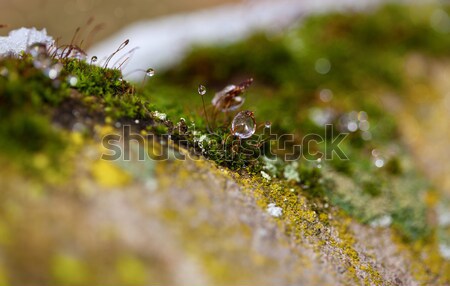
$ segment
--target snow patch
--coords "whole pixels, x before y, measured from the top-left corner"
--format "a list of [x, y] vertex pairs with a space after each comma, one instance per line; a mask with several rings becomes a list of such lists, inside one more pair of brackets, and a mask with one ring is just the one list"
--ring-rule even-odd
[[37, 43], [43, 43], [47, 45], [47, 47], [54, 44], [54, 40], [51, 36], [47, 35], [46, 29], [38, 30], [35, 28], [22, 28], [10, 31], [8, 36], [4, 37], [0, 37], [0, 56], [16, 55], [16, 56], [23, 52], [31, 45]]
[[265, 172], [263, 171], [261, 171], [261, 174], [263, 178], [269, 181], [271, 180], [271, 176]]
[[267, 211], [271, 216], [276, 217], [281, 217], [282, 213], [282, 209], [281, 207], [277, 207], [274, 203], [270, 203], [267, 208]]

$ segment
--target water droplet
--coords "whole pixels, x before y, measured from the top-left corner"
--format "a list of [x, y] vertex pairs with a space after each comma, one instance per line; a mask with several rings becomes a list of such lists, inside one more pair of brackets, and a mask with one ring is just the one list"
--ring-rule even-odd
[[365, 120], [363, 120], [359, 122], [359, 129], [363, 131], [368, 131], [370, 127], [370, 125], [369, 121]]
[[67, 81], [69, 84], [69, 85], [73, 87], [77, 85], [78, 81], [78, 78], [75, 76], [72, 75], [67, 77]]
[[94, 63], [98, 61], [98, 57], [96, 56], [92, 56], [91, 58], [91, 62]]
[[9, 74], [9, 70], [5, 67], [1, 67], [0, 70], [0, 76], [5, 77], [7, 77]]
[[265, 124], [265, 128], [270, 128], [272, 124], [270, 121], [266, 121]]
[[42, 43], [37, 43], [33, 44], [27, 48], [27, 53], [28, 53], [32, 56], [33, 60], [33, 64], [36, 68], [40, 69], [44, 69], [48, 68], [51, 64], [51, 59], [47, 52], [47, 49], [46, 44]]
[[380, 168], [383, 167], [385, 162], [384, 161], [382, 158], [377, 158], [379, 159], [376, 159], [374, 163], [376, 167]]
[[63, 68], [62, 64], [61, 63], [57, 63], [55, 64], [45, 71], [46, 74], [49, 78], [53, 80], [57, 78], [62, 70]]
[[320, 58], [316, 61], [315, 65], [315, 69], [317, 73], [324, 75], [328, 73], [331, 69], [331, 64], [329, 60], [325, 58]]
[[252, 136], [254, 133], [256, 129], [256, 124], [253, 112], [251, 111], [245, 110], [247, 111], [242, 111], [237, 114], [234, 118], [232, 122], [232, 134], [242, 139], [248, 138]]
[[324, 109], [316, 108], [312, 108], [309, 112], [309, 117], [317, 126], [321, 127], [332, 122], [335, 116], [335, 113], [333, 109], [329, 108]]
[[347, 116], [349, 120], [353, 121], [357, 121], [358, 119], [358, 112], [354, 111], [352, 111], [348, 113]]
[[364, 111], [360, 111], [358, 114], [358, 120], [362, 121], [364, 120], [368, 120], [368, 114]]
[[348, 131], [353, 132], [357, 131], [358, 130], [358, 126], [357, 122], [353, 121], [349, 121], [351, 122], [348, 122], [347, 127]]
[[206, 90], [205, 86], [201, 85], [199, 85], [198, 89], [198, 93], [202, 96], [206, 94]]
[[368, 141], [370, 141], [372, 138], [372, 133], [369, 131], [365, 131], [363, 132], [362, 132], [361, 136], [363, 140]]
[[319, 94], [320, 100], [324, 102], [329, 102], [331, 101], [333, 96], [333, 92], [329, 89], [322, 89]]
[[318, 158], [315, 163], [316, 168], [321, 169], [322, 167], [322, 158]]
[[50, 69], [47, 71], [47, 75], [50, 79], [54, 79], [58, 77], [58, 72], [54, 69]]
[[47, 55], [47, 49], [46, 44], [42, 43], [34, 43], [27, 48], [27, 53], [31, 55], [34, 58], [36, 58], [44, 54]]
[[146, 71], [146, 75], [149, 77], [153, 77], [155, 74], [155, 70], [152, 68], [148, 68]]

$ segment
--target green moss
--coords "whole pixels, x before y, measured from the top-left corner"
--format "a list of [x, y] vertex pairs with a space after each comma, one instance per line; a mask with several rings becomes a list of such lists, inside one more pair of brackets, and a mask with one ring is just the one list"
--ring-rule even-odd
[[0, 67], [7, 71], [0, 79], [0, 149], [2, 149], [2, 154], [9, 156], [16, 162], [21, 165], [25, 165], [28, 169], [33, 169], [29, 161], [30, 154], [42, 153], [48, 153], [54, 166], [58, 166], [58, 154], [64, 150], [65, 146], [65, 140], [61, 135], [51, 127], [50, 122], [49, 110], [63, 101], [69, 94], [69, 90], [66, 86], [54, 87], [52, 81], [45, 77], [41, 71], [34, 68], [30, 58], [26, 56], [21, 60], [9, 58], [0, 60]]

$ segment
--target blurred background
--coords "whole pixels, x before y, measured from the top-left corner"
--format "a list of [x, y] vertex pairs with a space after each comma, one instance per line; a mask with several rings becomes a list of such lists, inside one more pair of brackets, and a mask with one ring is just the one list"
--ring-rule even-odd
[[35, 27], [39, 29], [46, 28], [49, 34], [55, 37], [61, 37], [63, 41], [70, 41], [77, 27], [83, 26], [89, 19], [93, 18], [96, 24], [103, 24], [103, 27], [96, 37], [96, 40], [101, 40], [113, 33], [134, 22], [176, 13], [186, 12], [210, 7], [228, 3], [235, 3], [240, 1], [234, 0], [195, 0], [189, 1], [167, 0], [163, 1], [149, 0], [132, 0], [128, 1], [108, 0], [35, 0], [31, 1], [23, 0], [0, 0], [0, 14], [1, 24], [5, 24], [9, 27], [0, 31], [3, 36], [7, 30], [23, 27]]

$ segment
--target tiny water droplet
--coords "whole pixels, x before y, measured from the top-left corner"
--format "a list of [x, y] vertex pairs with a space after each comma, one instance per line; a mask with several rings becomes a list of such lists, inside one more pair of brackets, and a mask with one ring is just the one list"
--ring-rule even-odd
[[7, 77], [9, 74], [9, 70], [5, 67], [1, 67], [0, 70], [0, 76]]
[[91, 62], [94, 63], [98, 61], [98, 57], [96, 56], [92, 56], [91, 58]]
[[332, 100], [333, 96], [333, 92], [329, 89], [322, 89], [319, 94], [320, 100], [324, 102], [330, 102]]
[[77, 85], [78, 81], [78, 78], [76, 76], [70, 75], [72, 76], [68, 76], [67, 81], [69, 84], [69, 85], [73, 87]]
[[44, 54], [47, 55], [47, 49], [46, 44], [42, 43], [34, 43], [28, 47], [26, 51], [34, 58], [36, 58]]
[[201, 85], [199, 85], [198, 89], [198, 93], [203, 96], [204, 95], [206, 94], [206, 90], [205, 86]]
[[368, 118], [368, 114], [364, 111], [360, 111], [358, 114], [358, 120], [362, 121], [366, 120], [367, 122]]
[[370, 141], [372, 139], [372, 135], [370, 131], [363, 131], [361, 135], [362, 139], [366, 141]]
[[270, 128], [272, 124], [270, 121], [266, 121], [265, 124], [265, 128]]
[[358, 130], [358, 126], [357, 122], [353, 121], [350, 121], [347, 125], [347, 127], [348, 131], [352, 132], [356, 132]]
[[317, 73], [324, 75], [328, 73], [331, 69], [331, 65], [330, 61], [326, 58], [320, 58], [316, 61], [315, 65], [315, 69]]
[[45, 69], [49, 67], [51, 63], [51, 59], [47, 52], [47, 49], [46, 44], [42, 43], [36, 43], [29, 46], [26, 51], [32, 56], [33, 60], [33, 64], [36, 68], [41, 69]]
[[248, 138], [252, 136], [254, 133], [256, 129], [256, 123], [253, 112], [251, 111], [245, 110], [247, 111], [242, 111], [237, 114], [234, 118], [232, 122], [232, 134], [242, 139]]
[[148, 68], [146, 71], [146, 75], [149, 77], [153, 77], [155, 74], [155, 70], [152, 68]]
[[383, 167], [385, 162], [384, 161], [382, 158], [377, 158], [379, 159], [376, 159], [374, 163], [376, 167], [381, 168]]
[[369, 121], [365, 120], [361, 120], [358, 125], [359, 125], [359, 129], [363, 131], [368, 131], [370, 129], [370, 125]]
[[62, 64], [58, 63], [55, 64], [45, 71], [46, 75], [51, 79], [53, 80], [57, 78], [62, 70], [63, 68]]

